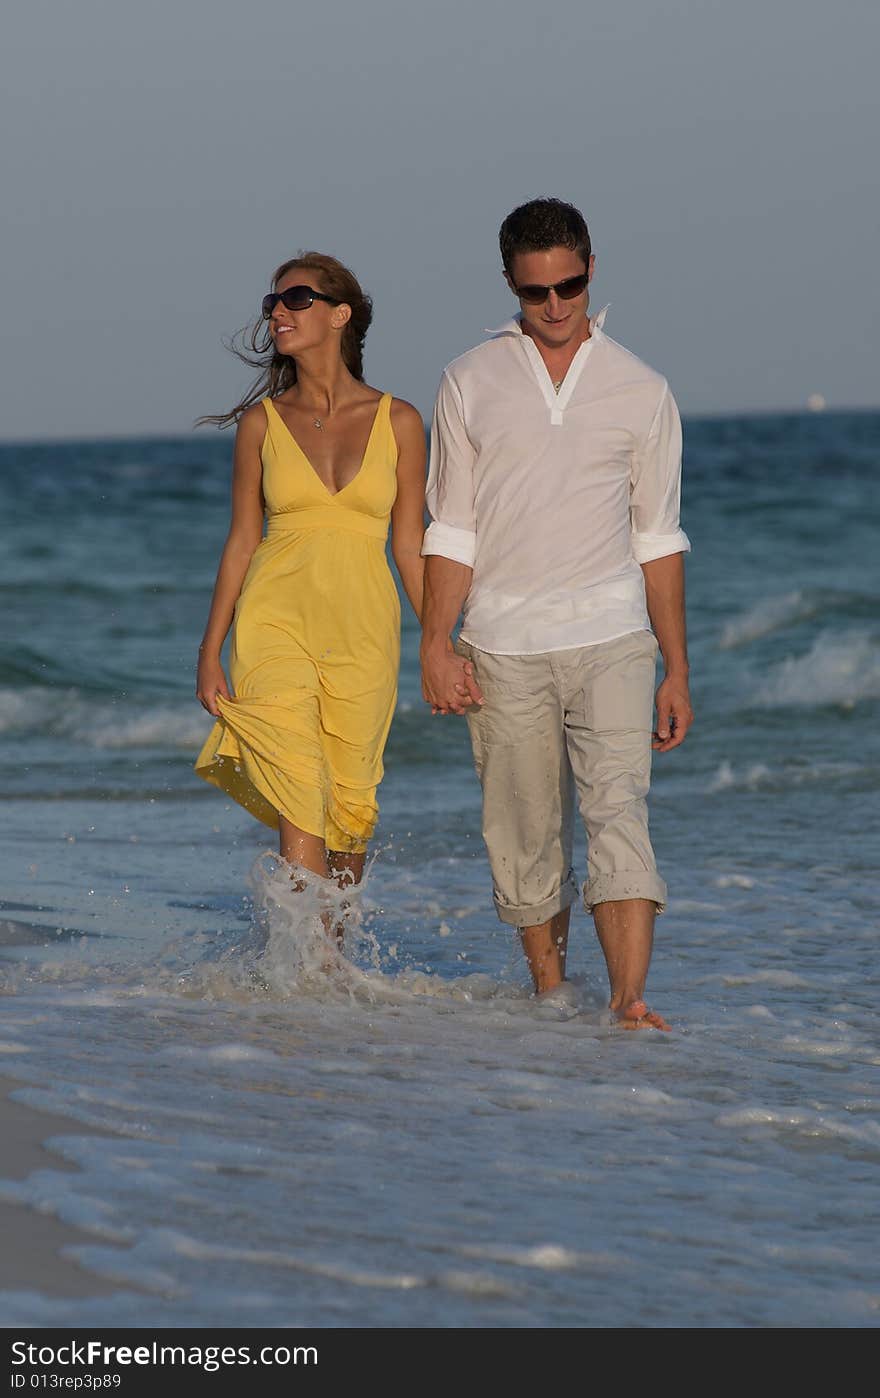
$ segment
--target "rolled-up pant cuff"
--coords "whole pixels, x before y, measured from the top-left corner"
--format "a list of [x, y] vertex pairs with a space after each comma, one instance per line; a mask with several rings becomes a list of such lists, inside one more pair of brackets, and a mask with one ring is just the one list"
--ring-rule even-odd
[[535, 926], [547, 921], [559, 912], [571, 906], [578, 896], [578, 886], [571, 872], [566, 881], [562, 883], [557, 891], [538, 905], [526, 907], [512, 906], [501, 901], [496, 890], [494, 894], [494, 903], [498, 917], [502, 922], [517, 927], [528, 927]]
[[667, 887], [658, 874], [649, 870], [635, 870], [596, 875], [584, 885], [584, 907], [590, 913], [596, 905], [604, 902], [634, 899], [646, 899], [656, 902], [658, 914], [664, 911], [667, 899]]

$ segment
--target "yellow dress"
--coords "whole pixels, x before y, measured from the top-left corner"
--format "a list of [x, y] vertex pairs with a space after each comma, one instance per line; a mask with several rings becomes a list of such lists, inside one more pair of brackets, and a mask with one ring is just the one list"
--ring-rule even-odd
[[378, 818], [376, 788], [383, 775], [382, 756], [396, 700], [400, 639], [400, 604], [384, 551], [390, 514], [396, 495], [398, 451], [390, 422], [391, 394], [380, 400], [359, 471], [336, 495], [323, 484], [269, 398], [263, 400], [268, 424], [261, 451], [268, 531], [252, 557], [235, 610], [229, 671], [235, 698], [217, 701], [220, 715], [194, 767], [199, 775], [221, 788], [259, 819], [277, 830], [279, 813], [301, 829], [323, 838], [328, 849], [363, 853]]

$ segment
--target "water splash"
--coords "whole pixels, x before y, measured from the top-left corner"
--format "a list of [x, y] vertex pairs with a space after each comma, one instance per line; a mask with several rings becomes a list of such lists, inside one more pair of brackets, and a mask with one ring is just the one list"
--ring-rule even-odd
[[279, 855], [265, 852], [257, 858], [248, 877], [254, 899], [254, 915], [250, 945], [238, 950], [244, 966], [257, 986], [263, 986], [269, 994], [287, 996], [303, 990], [353, 989], [362, 987], [368, 974], [355, 963], [362, 960], [379, 976], [379, 941], [365, 926], [363, 914], [363, 884], [341, 888], [334, 882], [288, 862]]

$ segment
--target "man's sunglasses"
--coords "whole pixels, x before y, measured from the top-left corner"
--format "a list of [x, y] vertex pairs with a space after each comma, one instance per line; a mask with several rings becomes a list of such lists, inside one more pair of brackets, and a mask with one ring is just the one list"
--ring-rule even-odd
[[292, 286], [280, 292], [270, 292], [262, 298], [262, 314], [264, 318], [269, 319], [278, 303], [281, 302], [287, 310], [292, 312], [310, 308], [317, 299], [332, 305], [338, 305], [342, 303], [337, 299], [319, 292], [306, 284]]
[[531, 304], [539, 304], [545, 302], [553, 290], [558, 297], [564, 300], [574, 299], [584, 291], [588, 284], [589, 278], [588, 274], [584, 273], [563, 280], [556, 284], [546, 285], [532, 284], [514, 287], [515, 293], [519, 299]]

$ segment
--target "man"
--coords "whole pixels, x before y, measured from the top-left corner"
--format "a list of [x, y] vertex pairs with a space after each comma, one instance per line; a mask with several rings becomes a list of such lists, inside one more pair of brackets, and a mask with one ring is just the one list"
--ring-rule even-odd
[[[537, 993], [553, 992], [564, 979], [571, 905], [578, 892], [571, 865], [574, 790], [590, 841], [584, 904], [592, 914], [608, 971], [611, 1009], [626, 1028], [669, 1028], [644, 1002], [655, 916], [667, 899], [648, 836], [646, 801], [652, 748], [664, 753], [681, 744], [691, 723], [685, 624], [683, 553], [691, 547], [679, 524], [681, 432], [677, 409], [665, 380], [603, 333], [604, 311], [591, 321], [587, 315], [594, 262], [587, 225], [578, 209], [557, 199], [536, 199], [514, 210], [502, 223], [500, 239], [504, 275], [522, 312], [444, 370], [434, 414], [427, 500], [432, 520], [425, 537], [426, 577], [422, 649], [423, 694], [435, 714], [467, 713], [475, 761], [483, 792], [483, 825], [499, 918], [518, 928]], [[658, 641], [666, 670], [652, 710]], [[455, 646], [450, 635], [463, 610], [461, 632]]]

